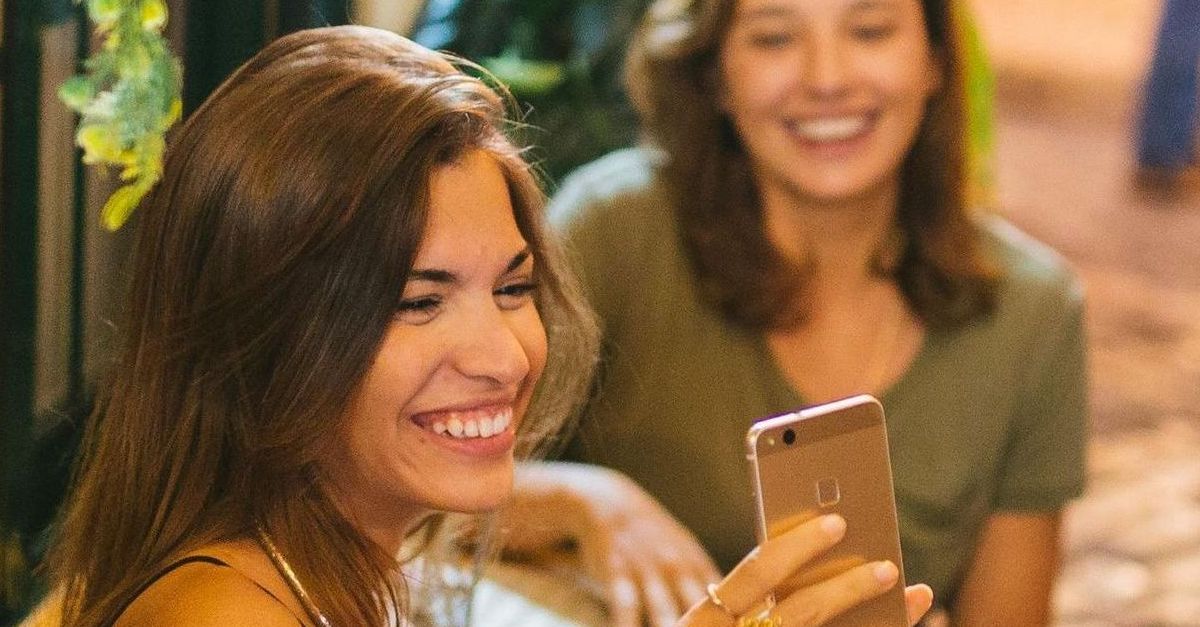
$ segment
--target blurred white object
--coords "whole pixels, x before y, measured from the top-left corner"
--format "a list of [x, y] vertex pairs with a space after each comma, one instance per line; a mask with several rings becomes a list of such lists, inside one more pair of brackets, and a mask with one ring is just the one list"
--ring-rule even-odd
[[602, 602], [583, 586], [578, 585], [574, 578], [530, 566], [499, 562], [489, 566], [485, 578], [476, 586], [472, 611], [472, 627], [600, 627], [607, 624], [606, 613]]
[[420, 0], [359, 0], [354, 3], [354, 23], [386, 29], [404, 35], [408, 35], [420, 12], [424, 7], [425, 3]]

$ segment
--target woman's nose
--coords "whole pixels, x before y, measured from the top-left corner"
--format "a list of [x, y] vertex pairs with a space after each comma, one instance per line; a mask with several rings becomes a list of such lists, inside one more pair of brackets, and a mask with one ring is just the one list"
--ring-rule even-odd
[[530, 373], [530, 360], [526, 350], [524, 334], [528, 333], [523, 327], [520, 313], [501, 310], [496, 307], [484, 307], [463, 330], [456, 360], [458, 369], [463, 375], [473, 378], [485, 378], [504, 385], [519, 384]]
[[814, 97], [829, 98], [840, 96], [846, 91], [848, 83], [848, 70], [844, 52], [839, 44], [827, 37], [812, 42], [801, 64], [801, 75], [804, 86]]

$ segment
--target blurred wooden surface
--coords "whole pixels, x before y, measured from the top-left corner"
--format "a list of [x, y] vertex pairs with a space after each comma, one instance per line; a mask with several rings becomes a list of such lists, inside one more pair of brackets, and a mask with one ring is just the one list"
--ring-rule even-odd
[[1056, 595], [1059, 627], [1200, 625], [1200, 187], [1195, 181], [1173, 189], [1136, 186], [1133, 141], [1143, 78], [1162, 4], [1157, 0], [972, 0], [997, 73], [997, 204], [1014, 222], [1065, 253], [1087, 285], [1093, 431], [1088, 494], [1067, 512], [1064, 573]]

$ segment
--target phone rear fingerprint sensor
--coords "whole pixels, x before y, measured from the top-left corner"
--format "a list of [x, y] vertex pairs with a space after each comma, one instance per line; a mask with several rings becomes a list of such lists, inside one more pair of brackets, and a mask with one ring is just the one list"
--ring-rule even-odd
[[820, 507], [829, 507], [835, 505], [840, 502], [840, 489], [836, 478], [831, 477], [818, 480], [816, 486], [817, 500]]

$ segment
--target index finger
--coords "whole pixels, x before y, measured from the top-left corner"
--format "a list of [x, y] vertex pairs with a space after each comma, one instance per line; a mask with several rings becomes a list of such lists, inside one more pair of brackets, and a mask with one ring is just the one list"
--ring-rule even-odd
[[618, 554], [613, 554], [609, 560], [609, 579], [607, 587], [609, 613], [612, 624], [618, 627], [635, 627], [640, 624], [641, 608], [639, 604], [639, 591], [634, 581], [630, 567], [626, 560]]
[[744, 614], [770, 595], [774, 589], [802, 566], [840, 541], [846, 532], [846, 521], [838, 514], [830, 514], [806, 522], [760, 545], [744, 558], [718, 586], [716, 594], [735, 615]]

